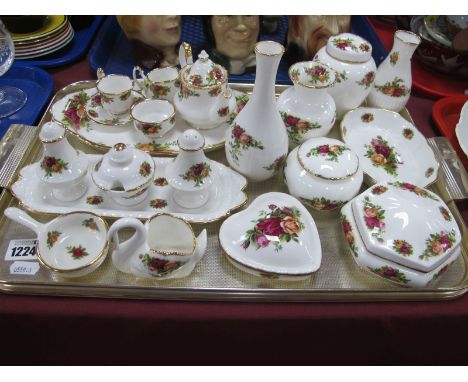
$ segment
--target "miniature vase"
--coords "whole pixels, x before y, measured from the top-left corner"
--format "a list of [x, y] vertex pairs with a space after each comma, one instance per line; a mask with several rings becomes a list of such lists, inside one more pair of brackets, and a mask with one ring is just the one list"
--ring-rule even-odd
[[421, 41], [418, 35], [408, 31], [397, 30], [394, 36], [394, 44], [390, 53], [378, 68], [374, 84], [368, 97], [368, 105], [374, 107], [383, 108], [398, 112], [404, 108], [410, 96], [412, 83], [411, 64], [411, 57]]
[[88, 166], [88, 160], [84, 154], [76, 150], [71, 146], [66, 138], [66, 129], [62, 126], [55, 122], [47, 122], [41, 129], [39, 137], [43, 145], [43, 154], [37, 168], [37, 175], [40, 180], [52, 188], [53, 195], [58, 201], [67, 202], [75, 200], [79, 198], [86, 192], [88, 185], [85, 179]]
[[165, 176], [169, 184], [174, 190], [173, 197], [176, 203], [185, 208], [197, 208], [202, 206], [209, 200], [210, 194], [210, 188], [213, 183], [214, 179], [210, 162], [206, 157], [203, 150], [204, 144], [204, 138], [196, 129], [189, 129], [180, 135], [177, 142], [180, 150], [178, 156], [166, 167]]
[[319, 50], [314, 59], [319, 61], [327, 65], [336, 71], [336, 81], [333, 87], [329, 87], [328, 91], [335, 101], [337, 113], [337, 118], [341, 118], [346, 112], [360, 106], [370, 92], [373, 84], [376, 72], [376, 65], [372, 55], [372, 47], [370, 43], [361, 37], [350, 33], [343, 33], [329, 38], [327, 44]]
[[275, 79], [280, 60], [284, 52], [284, 48], [281, 44], [271, 41], [260, 41], [255, 47], [257, 67], [254, 87], [252, 96], [246, 105], [233, 121], [227, 133], [225, 146], [227, 159], [231, 167], [252, 181], [263, 181], [273, 176], [282, 167], [288, 150], [288, 137], [275, 100]]
[[317, 137], [322, 137], [328, 134], [334, 124], [336, 117], [336, 110], [335, 103], [331, 95], [327, 91], [335, 83], [336, 75], [334, 70], [321, 63], [314, 61], [295, 63], [289, 70], [289, 75], [294, 85], [283, 92], [279, 97], [277, 102], [279, 111], [284, 123], [289, 139], [290, 146], [293, 147], [301, 143], [310, 138]]

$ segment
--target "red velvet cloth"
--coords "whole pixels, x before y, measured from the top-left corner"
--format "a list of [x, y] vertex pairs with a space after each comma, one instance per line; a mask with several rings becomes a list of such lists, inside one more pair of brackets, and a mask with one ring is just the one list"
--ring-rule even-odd
[[[259, 303], [219, 302], [169, 302], [163, 301], [21, 296], [0, 294], [0, 333], [1, 351], [0, 364], [150, 364], [154, 365], [173, 364], [351, 364], [467, 364], [468, 358], [464, 345], [468, 338], [468, 295], [453, 301], [437, 302], [335, 303]], [[439, 134], [430, 118], [433, 101], [413, 95], [408, 106], [418, 128], [428, 137]], [[87, 60], [66, 67], [52, 70], [56, 91], [71, 82], [93, 78]], [[464, 207], [465, 217], [468, 209]]]

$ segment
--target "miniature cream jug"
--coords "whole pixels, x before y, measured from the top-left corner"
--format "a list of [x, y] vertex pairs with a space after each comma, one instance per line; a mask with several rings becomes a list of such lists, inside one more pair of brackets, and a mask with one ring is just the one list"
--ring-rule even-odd
[[[112, 255], [112, 260], [115, 267], [125, 273], [131, 273], [138, 277], [153, 278], [177, 278], [184, 277], [191, 273], [196, 264], [204, 255], [207, 245], [207, 233], [205, 228], [197, 238], [190, 225], [183, 219], [170, 214], [161, 213], [153, 216], [144, 224], [136, 218], [122, 218], [115, 222], [111, 227], [108, 234], [108, 240], [113, 239], [115, 246]], [[118, 232], [126, 228], [131, 228], [136, 231], [131, 238], [123, 242], [119, 242]]]
[[208, 54], [203, 50], [199, 56], [197, 61], [191, 65], [187, 65], [181, 69], [179, 77], [180, 81], [180, 86], [177, 94], [174, 98], [174, 103], [177, 110], [184, 120], [196, 128], [201, 129], [210, 129], [218, 126], [227, 120], [235, 102], [229, 89], [227, 84], [228, 76], [226, 69], [210, 60]]

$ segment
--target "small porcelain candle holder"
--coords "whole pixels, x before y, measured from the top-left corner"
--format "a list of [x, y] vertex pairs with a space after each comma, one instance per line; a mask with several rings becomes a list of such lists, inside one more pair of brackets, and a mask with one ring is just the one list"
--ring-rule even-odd
[[117, 203], [126, 206], [132, 206], [141, 202], [146, 198], [148, 189], [153, 180], [155, 168], [154, 162], [150, 155], [126, 145], [122, 143], [118, 143], [111, 149], [103, 157], [95, 166], [91, 175], [93, 181], [98, 188], [104, 191]]
[[132, 106], [131, 110], [131, 114], [135, 128], [148, 138], [159, 138], [163, 136], [174, 127], [175, 121], [175, 112], [173, 104], [166, 100], [161, 100], [147, 99], [149, 100], [144, 100]]
[[10, 207], [5, 210], [5, 216], [14, 221], [33, 230], [37, 235], [38, 241], [36, 248], [37, 257], [42, 266], [58, 275], [68, 278], [83, 276], [90, 273], [98, 268], [106, 258], [109, 245], [107, 238], [108, 224], [98, 215], [86, 212], [74, 212], [60, 216], [45, 224], [40, 223], [18, 208]]
[[[176, 92], [178, 85], [178, 79], [179, 73], [177, 67], [156, 68], [150, 71], [146, 76], [140, 66], [136, 66], [133, 70], [133, 79], [140, 89], [148, 98], [163, 99], [172, 101]], [[138, 81], [137, 77], [138, 73], [143, 80], [142, 82]]]
[[169, 184], [174, 190], [173, 197], [177, 204], [185, 208], [197, 208], [202, 206], [209, 200], [210, 194], [210, 188], [214, 181], [210, 161], [206, 157], [203, 150], [204, 144], [204, 138], [199, 132], [193, 129], [189, 129], [179, 136], [178, 141], [180, 152], [174, 161], [166, 167], [165, 176]]
[[132, 79], [128, 76], [115, 74], [105, 75], [102, 70], [98, 70], [98, 79], [96, 87], [101, 97], [101, 101], [103, 106], [110, 114], [119, 115], [126, 113], [129, 111], [134, 101], [134, 96], [132, 92], [134, 84]]
[[88, 187], [85, 177], [87, 173], [88, 161], [84, 154], [74, 149], [68, 142], [66, 138], [66, 129], [61, 125], [55, 122], [47, 122], [41, 129], [39, 137], [43, 145], [43, 154], [37, 166], [36, 173], [39, 179], [48, 186], [52, 188], [53, 196], [58, 200], [64, 202], [69, 202], [80, 198], [86, 191]]

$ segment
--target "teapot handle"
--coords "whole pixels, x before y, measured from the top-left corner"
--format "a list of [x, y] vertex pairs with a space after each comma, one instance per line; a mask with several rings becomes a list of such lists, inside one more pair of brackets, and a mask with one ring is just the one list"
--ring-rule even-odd
[[[139, 248], [146, 242], [147, 234], [145, 226], [138, 219], [132, 218], [121, 218], [114, 223], [110, 228], [107, 235], [108, 240], [113, 240], [115, 245], [112, 255], [112, 260], [115, 266], [121, 271], [127, 273], [131, 273], [130, 262], [131, 258]], [[130, 238], [123, 242], [119, 242], [118, 233], [120, 230], [125, 228], [132, 228], [136, 231]]]
[[[133, 69], [132, 75], [134, 82], [142, 92], [145, 92], [146, 91], [146, 87], [145, 85], [148, 81], [148, 79], [143, 70], [140, 66], [135, 66]], [[141, 78], [143, 81], [142, 82], [138, 81], [137, 75], [139, 74]]]

